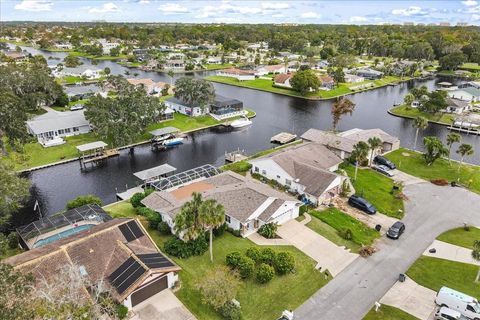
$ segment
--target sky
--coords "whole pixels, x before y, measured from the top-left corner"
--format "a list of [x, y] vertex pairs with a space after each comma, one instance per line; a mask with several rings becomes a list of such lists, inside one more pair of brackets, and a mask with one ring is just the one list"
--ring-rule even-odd
[[141, 0], [112, 0], [108, 1], [98, 0], [93, 1], [89, 0], [0, 0], [0, 21], [95, 21], [102, 20], [114, 22], [163, 22], [198, 23], [287, 23], [340, 24], [374, 24], [410, 22], [427, 24], [431, 23], [448, 22], [453, 25], [459, 22], [465, 22], [475, 25], [480, 25], [480, 0], [410, 1], [384, 1], [380, 0], [362, 1], [305, 1], [301, 0], [293, 1], [207, 1], [193, 0], [189, 1]]

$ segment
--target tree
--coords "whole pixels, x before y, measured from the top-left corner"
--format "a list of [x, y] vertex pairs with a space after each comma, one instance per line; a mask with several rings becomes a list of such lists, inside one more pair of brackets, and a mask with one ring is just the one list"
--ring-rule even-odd
[[175, 226], [175, 232], [179, 237], [183, 232], [182, 238], [187, 241], [196, 239], [203, 233], [204, 229], [199, 217], [200, 213], [200, 208], [203, 202], [201, 194], [194, 192], [192, 195], [192, 199], [184, 204], [181, 209], [180, 213], [176, 215], [174, 222]]
[[91, 195], [85, 195], [83, 196], [79, 196], [72, 200], [67, 202], [66, 207], [67, 210], [69, 210], [80, 207], [87, 204], [95, 204], [99, 206], [102, 206], [102, 200], [98, 197]]
[[199, 209], [199, 219], [204, 229], [209, 230], [209, 243], [210, 257], [212, 263], [213, 261], [213, 229], [220, 226], [225, 223], [225, 215], [223, 206], [212, 199], [204, 200]]
[[371, 151], [369, 163], [370, 163], [370, 166], [373, 162], [373, 157], [375, 153], [375, 152], [378, 148], [382, 147], [383, 143], [381, 139], [377, 137], [370, 137], [367, 142]]
[[78, 56], [68, 55], [64, 58], [64, 64], [66, 67], [73, 68], [78, 66], [82, 64]]
[[170, 78], [170, 85], [173, 85], [173, 81], [174, 77], [175, 74], [173, 70], [170, 69], [167, 73], [167, 74]]
[[304, 95], [311, 91], [317, 91], [321, 83], [316, 74], [311, 70], [304, 70], [296, 72], [290, 80], [290, 84], [293, 89], [298, 92]]
[[[472, 254], [471, 252], [472, 257], [475, 261], [480, 262], [480, 240], [475, 240], [473, 244], [473, 245]], [[477, 284], [480, 280], [480, 267], [478, 272], [476, 276], [475, 281]]]
[[336, 131], [338, 123], [343, 115], [348, 114], [352, 115], [356, 105], [350, 100], [342, 97], [342, 98], [338, 99], [333, 105], [331, 111], [333, 119], [333, 131]]
[[466, 58], [468, 58], [461, 52], [454, 52], [444, 56], [439, 59], [440, 68], [443, 70], [454, 70], [458, 69], [459, 66], [466, 62]]
[[467, 156], [471, 156], [474, 154], [474, 150], [472, 146], [472, 145], [463, 143], [465, 144], [463, 144], [460, 145], [456, 152], [458, 154], [462, 157], [461, 158], [460, 164], [458, 170], [460, 170], [460, 167], [463, 165], [464, 159]]
[[414, 102], [415, 98], [413, 94], [409, 93], [404, 97], [404, 104], [408, 107], [410, 107], [413, 102]]
[[203, 110], [207, 106], [214, 100], [215, 96], [215, 90], [212, 84], [206, 80], [184, 77], [177, 80], [175, 84], [176, 87], [175, 92], [175, 97], [180, 99], [189, 104], [193, 104], [199, 106]]
[[417, 143], [419, 131], [421, 128], [421, 130], [425, 130], [428, 126], [428, 121], [425, 117], [419, 116], [416, 118], [415, 118], [412, 124], [413, 127], [416, 128], [414, 143], [414, 145], [413, 149], [416, 150]]
[[454, 143], [458, 143], [461, 141], [461, 137], [458, 133], [454, 132], [450, 132], [447, 136], [446, 145], [447, 143], [448, 149], [448, 159], [450, 165], [451, 163], [451, 149]]
[[27, 115], [25, 101], [11, 91], [4, 89], [0, 89], [0, 119], [2, 119], [0, 122], [0, 152], [6, 154], [6, 149], [4, 143], [4, 137], [11, 146], [15, 146], [16, 142], [25, 143], [27, 140], [28, 136], [25, 124], [28, 118]]
[[10, 265], [0, 263], [0, 292], [2, 293], [0, 296], [0, 318], [5, 320], [34, 319], [34, 311], [32, 307], [31, 298], [30, 294], [34, 280], [31, 275], [26, 275], [16, 270]]
[[240, 282], [239, 278], [237, 273], [230, 270], [224, 266], [218, 266], [208, 272], [197, 285], [197, 288], [200, 292], [203, 304], [209, 304], [217, 311], [222, 307], [234, 299], [235, 299]]
[[424, 137], [423, 141], [425, 148], [424, 158], [428, 166], [432, 165], [435, 161], [435, 160], [444, 156], [448, 155], [448, 148], [444, 146], [442, 142], [439, 138], [432, 136], [427, 136], [429, 137]]
[[118, 45], [117, 47], [111, 48], [110, 51], [109, 55], [115, 57], [119, 56], [120, 52], [120, 48]]
[[448, 104], [446, 100], [447, 96], [447, 91], [441, 90], [431, 91], [427, 96], [429, 98], [425, 101], [422, 101], [423, 95], [420, 99], [421, 103], [419, 107], [419, 110], [424, 112], [428, 112], [429, 113], [434, 114], [447, 107]]
[[104, 69], [104, 73], [106, 76], [110, 75], [111, 71], [112, 70], [108, 67], [105, 67]]
[[29, 198], [29, 193], [30, 181], [25, 178], [21, 178], [14, 170], [13, 166], [8, 164], [1, 160], [0, 161], [0, 225], [6, 222], [12, 214], [22, 207], [24, 202]]
[[410, 93], [414, 96], [416, 100], [419, 100], [422, 96], [427, 95], [428, 95], [428, 89], [426, 86], [423, 86], [419, 87], [415, 87], [410, 90]]
[[340, 83], [345, 82], [345, 73], [344, 73], [342, 68], [337, 68], [333, 70], [332, 75], [333, 78], [336, 84]]
[[366, 142], [362, 141], [359, 141], [358, 143], [354, 145], [353, 150], [351, 154], [352, 159], [356, 160], [355, 161], [355, 180], [357, 179], [357, 175], [359, 163], [361, 163], [367, 159], [368, 154], [369, 150], [369, 146]]

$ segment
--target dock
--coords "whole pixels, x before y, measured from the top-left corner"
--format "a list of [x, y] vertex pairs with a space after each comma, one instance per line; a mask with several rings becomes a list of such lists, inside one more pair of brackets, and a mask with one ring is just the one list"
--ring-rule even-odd
[[116, 196], [119, 201], [124, 200], [128, 200], [136, 193], [143, 193], [144, 191], [144, 189], [140, 187], [133, 187], [135, 188], [128, 189], [125, 191], [120, 193], [116, 193]]
[[282, 132], [272, 137], [270, 140], [271, 143], [285, 144], [294, 141], [297, 137], [297, 135], [290, 133], [286, 132]]
[[165, 140], [175, 137], [180, 131], [180, 129], [173, 127], [164, 127], [166, 128], [162, 128], [151, 131], [149, 132], [154, 136], [151, 140], [151, 149], [153, 150], [164, 149], [165, 147], [163, 144]]
[[120, 155], [118, 149], [106, 149], [107, 145], [104, 141], [100, 141], [93, 142], [77, 146], [77, 150], [82, 154], [79, 158], [81, 170], [86, 169], [88, 164], [97, 165], [103, 162], [107, 159], [111, 157]]
[[241, 161], [246, 160], [248, 157], [245, 152], [245, 150], [236, 149], [238, 150], [230, 152], [225, 152], [225, 161], [228, 162], [233, 163]]
[[141, 180], [142, 180], [143, 185], [145, 186], [153, 182], [157, 181], [161, 178], [167, 177], [170, 173], [171, 174], [177, 170], [176, 168], [168, 164], [164, 164], [162, 165], [134, 173], [134, 176]]

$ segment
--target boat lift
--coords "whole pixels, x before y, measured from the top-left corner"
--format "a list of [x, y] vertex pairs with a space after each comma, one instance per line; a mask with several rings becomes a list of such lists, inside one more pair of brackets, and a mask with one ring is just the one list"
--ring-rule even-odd
[[119, 155], [119, 151], [116, 149], [106, 149], [107, 145], [104, 141], [96, 141], [89, 143], [85, 144], [76, 146], [77, 150], [82, 154], [79, 158], [80, 162], [80, 166], [82, 170], [86, 169], [88, 164], [94, 165], [98, 165], [103, 162], [110, 157], [117, 156]]
[[141, 180], [144, 187], [152, 183], [157, 181], [161, 178], [167, 177], [170, 174], [178, 170], [174, 167], [168, 164], [164, 164], [162, 165], [134, 173], [134, 176]]
[[165, 148], [164, 143], [165, 140], [175, 137], [180, 131], [180, 129], [173, 127], [164, 127], [166, 128], [162, 128], [151, 131], [149, 132], [154, 136], [151, 140], [151, 149], [153, 150], [157, 150], [160, 148]]

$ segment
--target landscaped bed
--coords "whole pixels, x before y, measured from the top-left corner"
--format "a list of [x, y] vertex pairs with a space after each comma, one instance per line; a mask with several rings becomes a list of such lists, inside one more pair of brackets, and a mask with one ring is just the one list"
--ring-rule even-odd
[[451, 125], [454, 120], [454, 115], [440, 112], [436, 114], [433, 114], [421, 111], [416, 108], [412, 108], [405, 105], [402, 105], [397, 107], [390, 109], [390, 113], [401, 117], [412, 118], [416, 118], [420, 116], [425, 117], [428, 121], [433, 122], [441, 123], [447, 125]]
[[470, 249], [473, 249], [473, 244], [475, 240], [480, 240], [480, 229], [475, 227], [468, 227], [468, 231], [463, 227], [453, 229], [442, 234], [437, 238], [438, 240], [452, 244]]
[[364, 320], [417, 320], [418, 318], [405, 312], [400, 309], [387, 305], [381, 305], [380, 309], [376, 313], [373, 307], [363, 319]]

